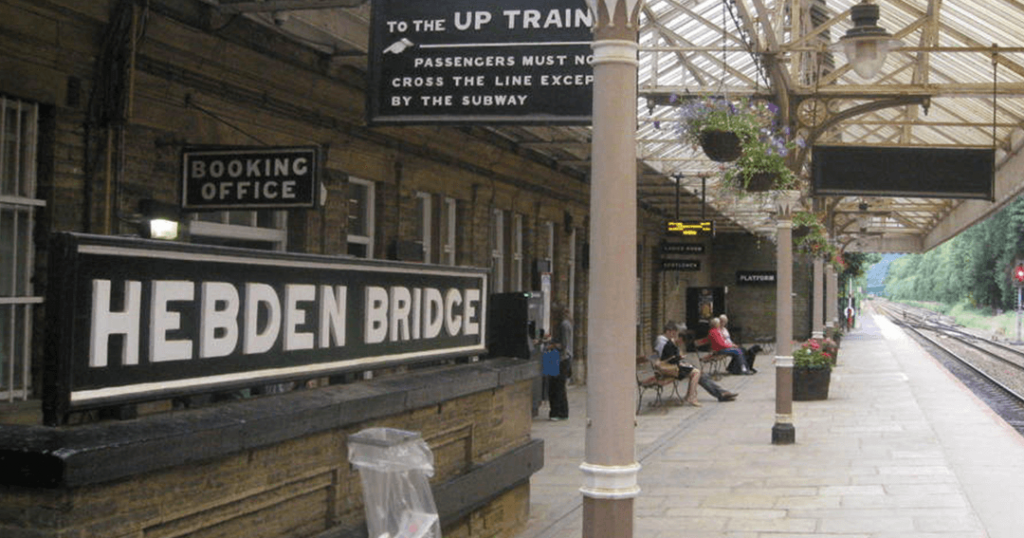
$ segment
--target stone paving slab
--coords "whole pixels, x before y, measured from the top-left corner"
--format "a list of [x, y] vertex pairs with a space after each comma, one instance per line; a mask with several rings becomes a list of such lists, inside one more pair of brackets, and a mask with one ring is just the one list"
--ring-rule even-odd
[[[753, 376], [725, 376], [719, 383], [741, 395], [734, 403], [719, 403], [701, 391], [701, 408], [666, 405], [655, 409], [645, 404], [637, 419], [636, 440], [642, 492], [634, 504], [634, 538], [1023, 538], [1024, 512], [1018, 505], [1024, 497], [1024, 440], [909, 338], [884, 318], [862, 315], [862, 326], [844, 338], [828, 401], [794, 403], [795, 445], [771, 446], [771, 429], [774, 419], [774, 369], [767, 357], [759, 362], [760, 372]], [[533, 437], [545, 439], [545, 468], [531, 478], [531, 520], [518, 538], [557, 538], [582, 536], [579, 465], [584, 455], [585, 387], [569, 387], [570, 419], [564, 422], [547, 422], [545, 406], [534, 421]]]

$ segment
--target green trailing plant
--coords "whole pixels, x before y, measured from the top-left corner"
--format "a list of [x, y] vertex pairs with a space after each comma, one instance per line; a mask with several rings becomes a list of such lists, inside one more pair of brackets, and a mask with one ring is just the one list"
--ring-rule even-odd
[[690, 100], [680, 108], [679, 132], [683, 140], [695, 147], [700, 147], [704, 131], [722, 131], [735, 133], [743, 146], [758, 137], [762, 129], [771, 126], [774, 120], [774, 112], [764, 102], [752, 102], [744, 97], [735, 103], [722, 98], [703, 97]]
[[803, 233], [794, 243], [798, 252], [822, 259], [831, 264], [838, 271], [842, 271], [845, 266], [843, 256], [835, 245], [829, 241], [826, 228], [821, 217], [811, 211], [797, 211], [793, 213], [792, 220], [794, 230], [799, 230]]
[[739, 191], [752, 190], [754, 183], [768, 180], [768, 185], [760, 185], [756, 190], [783, 190], [796, 188], [797, 182], [796, 176], [786, 163], [786, 156], [797, 144], [792, 141], [786, 141], [783, 136], [766, 133], [743, 144], [743, 150], [738, 160], [723, 173], [723, 186]]

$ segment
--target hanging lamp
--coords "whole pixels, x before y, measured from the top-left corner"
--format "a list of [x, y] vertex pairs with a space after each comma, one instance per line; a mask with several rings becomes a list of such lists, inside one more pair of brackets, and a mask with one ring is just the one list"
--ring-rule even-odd
[[903, 45], [901, 41], [892, 37], [885, 29], [877, 25], [880, 14], [880, 8], [866, 0], [851, 8], [851, 17], [854, 24], [834, 47], [842, 51], [855, 72], [864, 79], [870, 79], [877, 75], [883, 64], [889, 52], [899, 48]]

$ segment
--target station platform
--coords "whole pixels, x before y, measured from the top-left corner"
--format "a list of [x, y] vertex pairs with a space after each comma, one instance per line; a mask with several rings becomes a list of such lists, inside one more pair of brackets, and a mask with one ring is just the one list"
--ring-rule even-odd
[[[771, 357], [758, 357], [755, 376], [725, 376], [719, 383], [741, 395], [734, 403], [720, 403], [700, 390], [701, 408], [676, 406], [644, 407], [637, 419], [636, 441], [642, 491], [635, 501], [634, 538], [1021, 538], [1024, 534], [1024, 514], [1018, 502], [1024, 498], [1024, 438], [994, 413], [898, 327], [867, 310], [861, 318], [861, 326], [844, 336], [827, 401], [794, 402], [795, 445], [771, 445], [774, 410], [775, 376]], [[581, 462], [584, 458], [585, 386], [569, 387], [570, 420], [562, 422], [548, 422], [546, 406], [533, 422], [533, 436], [545, 440], [545, 467], [531, 478], [531, 520], [518, 538], [580, 537], [582, 532]]]

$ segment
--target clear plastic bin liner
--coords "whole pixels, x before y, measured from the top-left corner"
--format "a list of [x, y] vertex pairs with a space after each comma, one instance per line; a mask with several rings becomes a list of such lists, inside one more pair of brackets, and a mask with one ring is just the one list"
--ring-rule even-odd
[[441, 538], [439, 519], [428, 480], [434, 473], [433, 454], [419, 433], [389, 428], [370, 428], [348, 436], [348, 455], [350, 463], [359, 470], [362, 484], [369, 538]]

